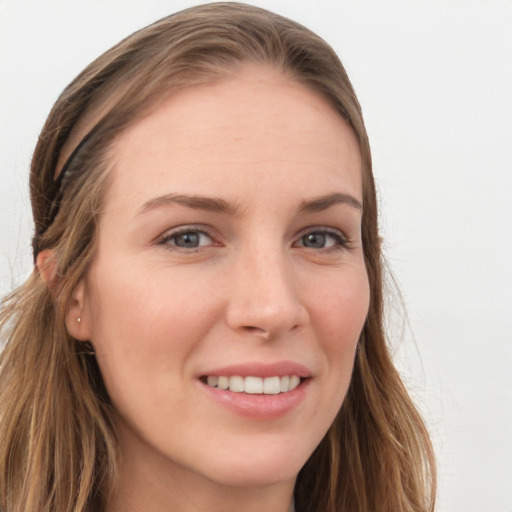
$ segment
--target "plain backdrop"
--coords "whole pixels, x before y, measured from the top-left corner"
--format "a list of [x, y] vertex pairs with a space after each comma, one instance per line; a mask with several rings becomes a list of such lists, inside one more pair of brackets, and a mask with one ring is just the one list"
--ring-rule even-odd
[[[392, 343], [405, 380], [430, 426], [439, 464], [438, 512], [512, 512], [512, 143], [512, 4], [511, 0], [463, 1], [299, 1], [255, 0], [250, 2], [290, 17], [313, 29], [335, 48], [346, 67], [361, 101], [373, 150], [374, 166], [381, 206], [381, 223], [387, 259], [402, 291], [409, 316], [404, 330], [396, 314], [390, 319]], [[46, 115], [61, 90], [90, 61], [127, 34], [171, 12], [199, 3], [194, 1], [54, 1], [0, 0], [0, 295], [21, 283], [32, 269], [30, 242], [32, 230], [27, 182], [30, 157]]]

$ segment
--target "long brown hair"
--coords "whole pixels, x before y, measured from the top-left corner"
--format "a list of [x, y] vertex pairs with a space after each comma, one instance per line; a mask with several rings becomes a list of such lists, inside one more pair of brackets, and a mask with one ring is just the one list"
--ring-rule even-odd
[[[383, 275], [376, 200], [369, 144], [359, 104], [345, 70], [330, 46], [303, 26], [262, 9], [238, 3], [214, 3], [182, 11], [134, 33], [90, 64], [61, 94], [46, 121], [33, 156], [30, 181], [35, 230], [34, 251], [50, 249], [54, 279], [45, 284], [37, 267], [24, 285], [3, 300], [0, 319], [5, 346], [0, 359], [0, 508], [7, 512], [80, 512], [101, 510], [116, 475], [116, 439], [111, 420], [111, 405], [93, 354], [68, 334], [64, 322], [75, 286], [87, 271], [95, 252], [97, 224], [109, 178], [109, 148], [123, 129], [158, 105], [163, 98], [181, 88], [227, 77], [245, 62], [264, 63], [277, 68], [325, 98], [355, 131], [363, 158], [363, 246], [371, 293], [370, 308], [359, 343], [350, 388], [335, 422], [299, 474], [295, 491], [296, 506], [300, 512], [432, 512], [435, 498], [435, 464], [428, 433], [391, 360], [383, 328]], [[73, 157], [62, 183], [55, 180], [57, 165], [65, 144], [83, 131], [89, 134]]]

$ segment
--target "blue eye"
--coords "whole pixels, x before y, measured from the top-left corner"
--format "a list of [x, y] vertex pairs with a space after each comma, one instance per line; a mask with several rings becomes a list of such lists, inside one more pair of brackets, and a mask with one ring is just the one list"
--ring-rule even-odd
[[159, 243], [163, 245], [172, 246], [182, 249], [195, 249], [213, 244], [210, 236], [203, 232], [196, 230], [188, 229], [177, 232], [171, 233], [164, 237]]
[[307, 233], [300, 237], [300, 238], [296, 244], [300, 247], [304, 247], [312, 249], [326, 249], [338, 247], [345, 247], [348, 243], [341, 234], [325, 230], [315, 230]]

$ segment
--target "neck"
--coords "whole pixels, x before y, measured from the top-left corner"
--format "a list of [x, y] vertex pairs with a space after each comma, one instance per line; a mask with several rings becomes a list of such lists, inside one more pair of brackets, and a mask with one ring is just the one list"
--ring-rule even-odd
[[106, 508], [106, 512], [198, 512], [211, 511], [234, 512], [260, 512], [264, 510], [271, 510], [277, 512], [293, 512], [293, 488], [275, 485], [258, 488], [223, 486], [214, 483], [206, 484], [197, 478], [180, 479], [164, 477], [152, 478], [157, 481], [148, 482], [144, 475], [130, 475], [130, 477], [122, 479], [114, 491]]

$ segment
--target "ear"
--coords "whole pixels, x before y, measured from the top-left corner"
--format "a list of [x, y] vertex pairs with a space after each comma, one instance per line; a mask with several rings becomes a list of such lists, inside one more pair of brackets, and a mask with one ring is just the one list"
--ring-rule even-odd
[[36, 265], [43, 282], [50, 286], [54, 283], [56, 275], [56, 261], [54, 251], [50, 249], [47, 249], [40, 252], [37, 256], [36, 261]]
[[[85, 309], [86, 289], [84, 278], [82, 279], [75, 288], [68, 313], [65, 320], [67, 330], [71, 336], [80, 341], [90, 341], [90, 317]], [[43, 281], [51, 291], [55, 283], [56, 275], [56, 267], [57, 263], [53, 249], [46, 249], [38, 254], [36, 261], [37, 267]]]
[[77, 285], [73, 293], [70, 306], [65, 321], [68, 332], [74, 339], [81, 341], [89, 341], [91, 337], [91, 324], [90, 311], [86, 304], [87, 297], [85, 279], [84, 277]]

